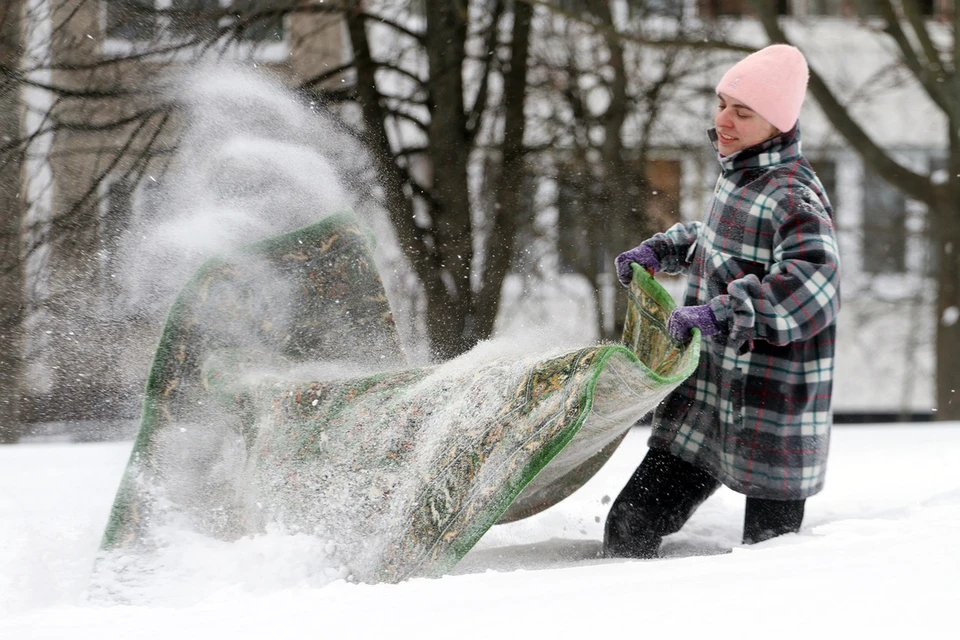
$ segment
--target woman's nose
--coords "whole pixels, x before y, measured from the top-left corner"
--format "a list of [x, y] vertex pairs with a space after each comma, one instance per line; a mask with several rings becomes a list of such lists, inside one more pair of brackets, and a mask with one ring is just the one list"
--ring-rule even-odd
[[722, 127], [728, 127], [732, 126], [732, 120], [730, 117], [728, 109], [725, 108], [718, 110], [715, 120], [715, 125]]

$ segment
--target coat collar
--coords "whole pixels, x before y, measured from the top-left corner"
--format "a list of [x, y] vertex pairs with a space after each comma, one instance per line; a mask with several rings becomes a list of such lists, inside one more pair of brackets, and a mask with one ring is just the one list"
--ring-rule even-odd
[[801, 142], [798, 122], [790, 131], [786, 132], [753, 146], [723, 157], [719, 154], [717, 142], [718, 138], [715, 127], [711, 127], [707, 132], [711, 142], [717, 151], [718, 159], [724, 173], [751, 168], [766, 168], [799, 158], [801, 154]]

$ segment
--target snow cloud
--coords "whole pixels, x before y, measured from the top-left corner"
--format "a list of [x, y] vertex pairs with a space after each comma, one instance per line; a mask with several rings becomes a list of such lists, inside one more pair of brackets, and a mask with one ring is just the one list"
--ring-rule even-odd
[[311, 108], [275, 79], [264, 73], [222, 65], [201, 67], [176, 82], [174, 98], [186, 113], [186, 126], [170, 171], [154, 183], [141, 186], [136, 194], [133, 226], [123, 245], [124, 276], [130, 304], [163, 315], [174, 294], [203, 260], [258, 240], [309, 225], [346, 208], [363, 208], [356, 188], [371, 178], [365, 148], [328, 113]]

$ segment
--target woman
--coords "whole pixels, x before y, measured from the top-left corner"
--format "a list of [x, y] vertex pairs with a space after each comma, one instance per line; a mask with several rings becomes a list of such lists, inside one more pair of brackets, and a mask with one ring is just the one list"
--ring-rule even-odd
[[683, 305], [669, 317], [668, 332], [678, 340], [688, 340], [694, 328], [703, 336], [699, 369], [655, 409], [649, 451], [612, 506], [605, 526], [604, 551], [608, 556], [656, 557], [663, 536], [678, 531], [698, 506], [722, 484], [747, 496], [743, 543], [753, 543], [800, 529], [806, 499], [823, 487], [828, 449], [836, 313], [839, 309], [839, 263], [830, 203], [809, 163], [801, 156], [798, 118], [808, 79], [808, 65], [798, 48], [775, 44], [749, 55], [729, 70], [716, 87], [718, 102], [714, 128], [708, 132], [723, 168], [704, 221], [676, 225], [616, 258], [619, 281], [628, 286], [633, 262], [651, 271], [686, 274], [689, 279]]

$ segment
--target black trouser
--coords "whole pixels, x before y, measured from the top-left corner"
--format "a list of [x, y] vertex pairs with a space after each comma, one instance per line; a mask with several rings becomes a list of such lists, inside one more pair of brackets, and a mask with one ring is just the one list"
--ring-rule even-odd
[[[604, 555], [644, 558], [656, 558], [663, 537], [678, 531], [702, 503], [720, 487], [720, 482], [704, 471], [664, 451], [651, 448], [613, 504], [606, 520], [603, 549]], [[763, 541], [785, 533], [798, 531], [803, 518], [804, 500], [771, 500], [748, 497], [746, 501], [743, 542], [749, 544]]]

